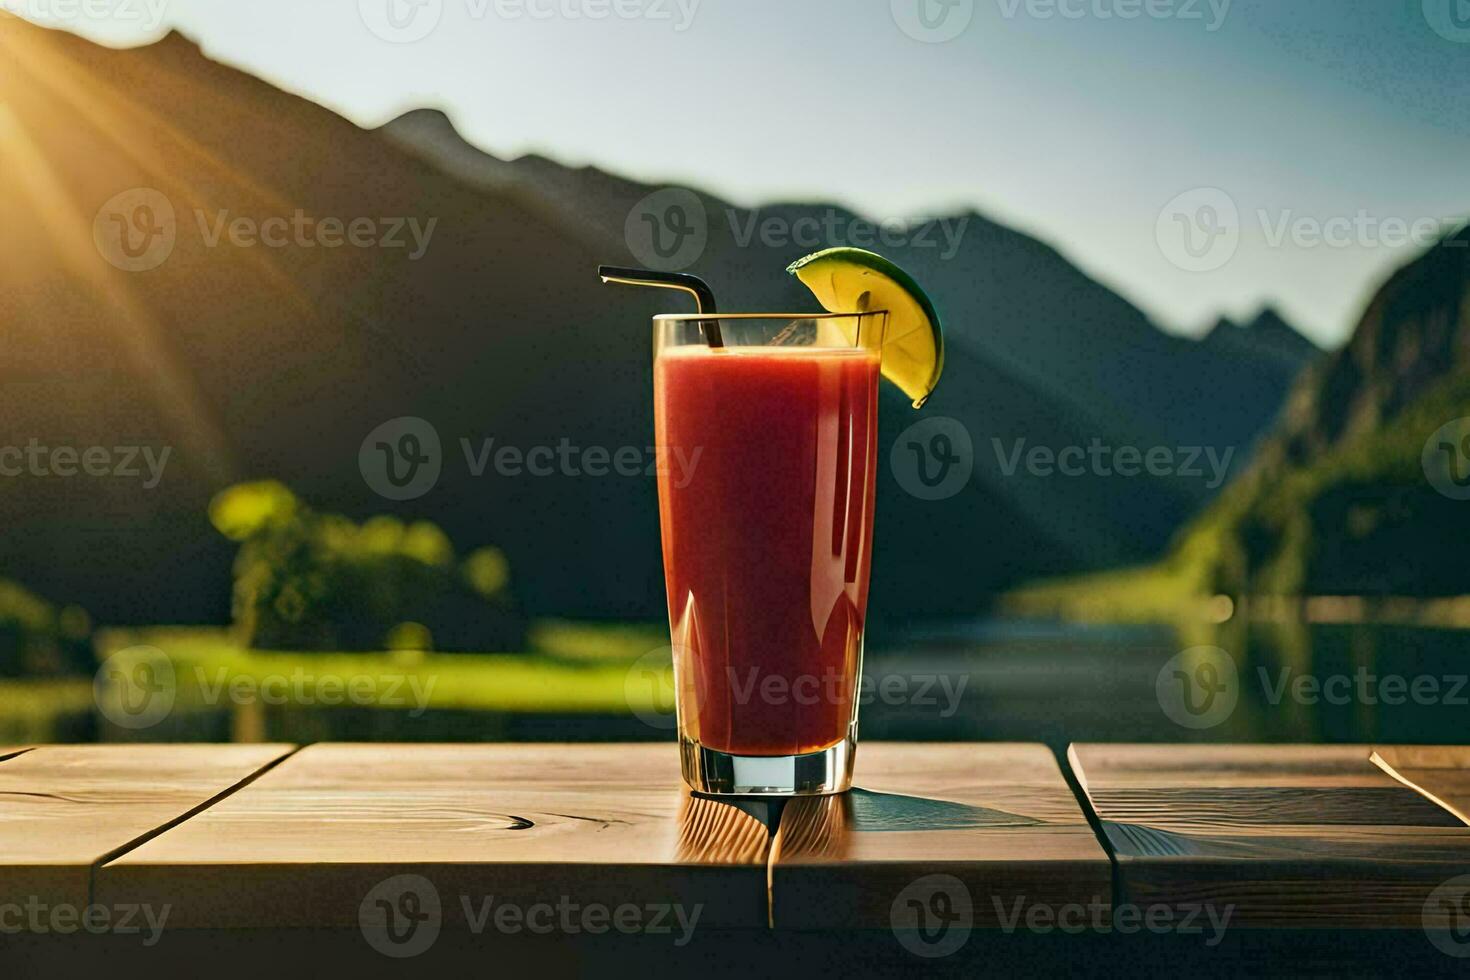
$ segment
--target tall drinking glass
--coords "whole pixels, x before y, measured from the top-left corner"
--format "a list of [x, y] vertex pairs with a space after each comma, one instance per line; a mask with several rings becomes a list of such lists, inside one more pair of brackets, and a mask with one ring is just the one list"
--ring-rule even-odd
[[696, 791], [726, 794], [797, 795], [837, 793], [849, 788], [857, 735], [857, 702], [873, 533], [879, 369], [885, 312], [850, 315], [728, 314], [654, 317], [656, 441], [673, 465], [659, 466], [658, 487], [683, 776]]

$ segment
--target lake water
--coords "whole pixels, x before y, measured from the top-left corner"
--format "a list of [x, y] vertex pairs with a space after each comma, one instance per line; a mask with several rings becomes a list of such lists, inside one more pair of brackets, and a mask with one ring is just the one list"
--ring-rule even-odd
[[[862, 733], [864, 739], [1042, 741], [1060, 750], [1073, 741], [1229, 741], [1458, 743], [1470, 736], [1470, 630], [1377, 625], [1231, 624], [1205, 629], [1079, 626], [990, 621], [915, 630], [871, 644], [866, 661]], [[6, 718], [5, 698], [0, 698], [0, 743], [30, 740], [89, 741], [361, 740], [366, 741], [671, 740], [672, 717], [622, 712], [522, 713], [430, 709], [417, 717], [400, 709], [287, 706], [175, 711], [164, 723], [133, 733], [100, 718], [82, 681], [81, 690], [38, 710], [32, 697], [27, 719]]]
[[958, 710], [943, 718], [948, 707], [905, 703], [875, 691], [863, 717], [865, 737], [916, 739], [1036, 740], [1060, 748], [1072, 741], [1214, 741], [1459, 743], [1470, 735], [1470, 631], [1379, 625], [1232, 624], [1203, 631], [1153, 627], [1069, 627], [992, 623], [934, 630], [894, 644], [870, 659], [872, 674], [924, 670], [951, 677], [950, 690], [966, 679]]

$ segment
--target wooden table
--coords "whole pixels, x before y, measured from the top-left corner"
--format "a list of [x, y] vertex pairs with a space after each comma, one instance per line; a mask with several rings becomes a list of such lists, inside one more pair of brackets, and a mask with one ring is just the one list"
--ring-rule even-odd
[[999, 926], [1017, 905], [1057, 907], [1068, 903], [1101, 907], [1104, 916], [1111, 902], [1111, 866], [1050, 750], [1038, 744], [868, 744], [859, 749], [859, 788], [841, 796], [798, 799], [788, 805], [781, 819], [770, 859], [773, 922], [778, 926], [804, 928], [890, 927], [910, 901], [928, 906], [939, 888], [950, 905], [968, 906], [971, 924], [982, 927]]
[[866, 744], [860, 749], [856, 791], [841, 797], [739, 805], [691, 795], [680, 783], [672, 745], [176, 745], [42, 746], [0, 757], [0, 903], [35, 896], [46, 902], [170, 905], [170, 929], [315, 928], [357, 930], [366, 910], [408, 881], [433, 892], [446, 930], [470, 924], [490, 896], [499, 904], [699, 905], [704, 928], [889, 930], [913, 912], [965, 903], [973, 926], [994, 928], [1018, 907], [1079, 905], [1108, 911], [1122, 904], [1233, 904], [1233, 925], [1419, 928], [1425, 897], [1439, 883], [1470, 870], [1470, 829], [1461, 815], [1470, 797], [1470, 749], [1345, 746], [1076, 745], [1064, 767], [1039, 744]]
[[1421, 928], [1426, 899], [1441, 884], [1470, 870], [1470, 826], [1413, 782], [1424, 774], [1409, 767], [1396, 778], [1384, 770], [1388, 759], [1430, 767], [1447, 795], [1464, 789], [1470, 766], [1470, 749], [1344, 746], [1220, 745], [1077, 745], [1070, 747], [1069, 760], [1104, 831], [1118, 869], [1121, 902], [1175, 906], [1206, 903], [1233, 907], [1235, 924], [1281, 927]]
[[38, 748], [0, 760], [0, 900], [25, 900], [33, 896], [48, 904], [86, 905], [93, 890], [92, 875], [112, 859], [195, 814], [284, 756], [290, 748], [278, 745], [179, 745], [138, 748], [103, 746], [59, 746]]

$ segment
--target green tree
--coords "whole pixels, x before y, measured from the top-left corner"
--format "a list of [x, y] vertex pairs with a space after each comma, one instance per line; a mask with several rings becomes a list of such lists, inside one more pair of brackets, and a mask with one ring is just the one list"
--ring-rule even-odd
[[233, 619], [244, 641], [257, 648], [321, 650], [377, 650], [403, 647], [488, 650], [517, 649], [524, 641], [524, 625], [509, 594], [509, 566], [498, 549], [481, 548], [459, 564], [452, 543], [438, 526], [428, 521], [407, 522], [381, 514], [358, 524], [341, 515], [315, 512], [279, 481], [263, 481], [232, 486], [218, 494], [210, 504], [210, 520], [223, 535], [241, 544], [234, 566]]

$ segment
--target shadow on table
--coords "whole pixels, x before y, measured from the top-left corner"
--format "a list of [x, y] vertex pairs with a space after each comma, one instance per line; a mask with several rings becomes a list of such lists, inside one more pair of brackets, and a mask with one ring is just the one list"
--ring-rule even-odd
[[840, 795], [785, 798], [717, 797], [688, 792], [680, 811], [680, 857], [728, 862], [757, 856], [769, 838], [781, 829], [783, 848], [834, 856], [846, 833], [914, 832], [1033, 826], [1040, 820], [998, 809], [962, 804], [950, 801], [854, 788]]

